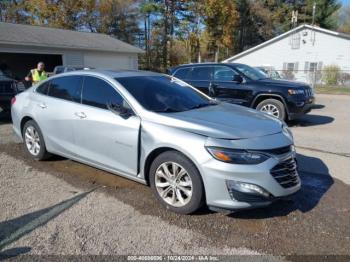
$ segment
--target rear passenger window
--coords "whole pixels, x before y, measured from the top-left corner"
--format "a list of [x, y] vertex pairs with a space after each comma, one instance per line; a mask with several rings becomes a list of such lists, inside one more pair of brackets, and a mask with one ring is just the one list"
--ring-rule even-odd
[[81, 92], [82, 80], [83, 78], [80, 76], [64, 76], [66, 77], [61, 77], [51, 80], [51, 82], [49, 90], [49, 96], [75, 102], [80, 102], [80, 96]]
[[51, 81], [47, 81], [43, 83], [36, 88], [36, 92], [42, 94], [47, 95], [48, 93], [50, 82]]
[[194, 69], [193, 67], [192, 73], [190, 79], [193, 80], [200, 80], [207, 81], [211, 80], [212, 76], [212, 67], [195, 67]]
[[188, 79], [190, 77], [190, 73], [192, 68], [180, 68], [182, 69], [178, 69], [174, 75], [174, 77], [181, 79]]
[[82, 103], [88, 105], [104, 109], [107, 109], [108, 104], [120, 105], [123, 103], [123, 99], [121, 95], [109, 84], [103, 80], [93, 77], [88, 76], [84, 78], [84, 81], [82, 95]]

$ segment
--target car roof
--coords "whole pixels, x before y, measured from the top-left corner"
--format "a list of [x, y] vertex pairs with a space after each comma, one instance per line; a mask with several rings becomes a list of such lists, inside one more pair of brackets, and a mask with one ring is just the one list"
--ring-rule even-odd
[[164, 74], [147, 71], [135, 70], [106, 70], [92, 69], [90, 70], [78, 70], [70, 72], [63, 73], [58, 75], [59, 76], [72, 75], [92, 75], [90, 74], [102, 75], [113, 78], [129, 77], [146, 76], [160, 76], [164, 75]]
[[226, 65], [228, 66], [243, 65], [239, 63], [222, 63], [210, 62], [206, 62], [204, 63], [194, 63], [184, 64], [172, 67], [173, 68], [169, 68], [169, 70], [173, 70], [178, 69], [184, 67], [192, 67], [209, 66], [213, 66], [217, 65], [219, 66]]
[[96, 72], [104, 74], [114, 78], [124, 77], [139, 76], [160, 76], [164, 74], [162, 74], [149, 71], [135, 70], [115, 70], [117, 71], [111, 70], [87, 70], [90, 72]]

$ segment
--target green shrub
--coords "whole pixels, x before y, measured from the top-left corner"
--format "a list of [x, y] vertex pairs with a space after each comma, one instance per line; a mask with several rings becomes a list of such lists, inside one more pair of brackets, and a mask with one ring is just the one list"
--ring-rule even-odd
[[337, 85], [340, 79], [341, 73], [340, 67], [336, 65], [328, 65], [323, 68], [323, 72], [322, 77], [323, 82], [328, 85]]

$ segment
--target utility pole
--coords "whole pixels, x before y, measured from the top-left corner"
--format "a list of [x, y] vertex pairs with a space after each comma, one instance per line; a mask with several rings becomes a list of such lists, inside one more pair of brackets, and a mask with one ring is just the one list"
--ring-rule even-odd
[[294, 30], [297, 26], [298, 20], [298, 13], [297, 9], [296, 11], [293, 10], [292, 12], [291, 25], [293, 33], [292, 34], [290, 40], [290, 44], [292, 49], [296, 49], [300, 47], [300, 34], [299, 32], [295, 32]]
[[[313, 28], [315, 24], [316, 5], [316, 2], [314, 1], [313, 5], [312, 14], [312, 26]], [[316, 83], [316, 73], [317, 67], [314, 68], [313, 77], [312, 87], [314, 90]], [[312, 27], [311, 37], [311, 40], [313, 47], [315, 43], [315, 31]]]
[[196, 36], [197, 40], [196, 38], [197, 43], [198, 55], [197, 62], [199, 63], [203, 62], [200, 60], [202, 60], [201, 58], [200, 41], [200, 29], [199, 31], [200, 25], [200, 18], [198, 15], [197, 20], [196, 32]]
[[292, 11], [292, 18], [291, 20], [293, 30], [296, 26], [297, 28], [298, 15], [298, 11], [296, 10], [297, 11]]
[[[316, 26], [315, 25], [315, 21], [316, 9], [316, 3], [315, 0], [313, 4], [312, 17], [312, 27]], [[311, 36], [311, 40], [313, 46], [315, 43], [315, 30], [312, 29]]]

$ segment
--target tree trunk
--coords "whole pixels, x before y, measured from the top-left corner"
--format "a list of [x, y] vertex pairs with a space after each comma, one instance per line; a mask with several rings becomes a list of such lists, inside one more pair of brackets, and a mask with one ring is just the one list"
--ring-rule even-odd
[[146, 61], [147, 69], [150, 69], [149, 58], [150, 54], [149, 53], [149, 49], [148, 34], [147, 21], [147, 17], [145, 17], [144, 24], [144, 31], [145, 45], [146, 57]]
[[[175, 17], [175, 1], [170, 1], [170, 13], [169, 11], [170, 19], [170, 40], [169, 38], [170, 44], [169, 53], [172, 54], [173, 46], [174, 31]], [[168, 61], [170, 62], [170, 65], [172, 65], [172, 61]]]
[[219, 57], [219, 47], [217, 47], [215, 53], [215, 62], [218, 63]]
[[165, 8], [163, 16], [164, 16], [163, 33], [163, 44], [162, 42], [163, 48], [163, 53], [162, 51], [163, 59], [163, 70], [167, 70], [166, 69], [168, 65], [168, 38], [169, 14], [169, 5], [168, 0], [164, 0], [164, 4]]

